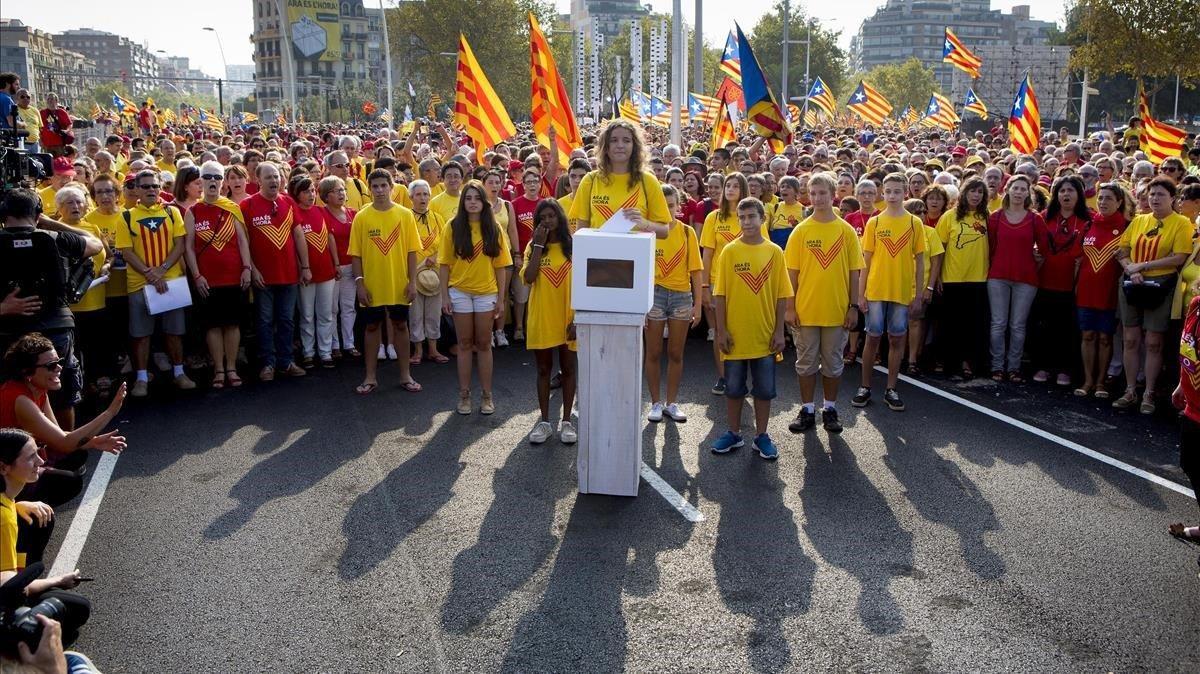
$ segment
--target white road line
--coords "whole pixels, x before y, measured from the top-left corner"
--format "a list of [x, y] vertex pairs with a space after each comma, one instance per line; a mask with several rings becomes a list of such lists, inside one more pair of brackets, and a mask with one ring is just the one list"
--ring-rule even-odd
[[640, 476], [652, 487], [672, 506], [686, 519], [691, 522], [696, 523], [705, 521], [705, 516], [695, 507], [676, 491], [660, 476], [643, 461], [640, 466]]
[[[911, 385], [956, 403], [1071, 450], [1191, 498], [1195, 498], [1195, 491], [1180, 484], [1121, 461], [1074, 442], [953, 394], [931, 385], [904, 375], [900, 375], [901, 380]], [[882, 366], [874, 366], [875, 370], [886, 374], [887, 370]]]
[[49, 575], [53, 576], [70, 572], [76, 569], [84, 546], [117, 462], [119, 455], [103, 453], [92, 475], [79, 507], [76, 511], [64, 540], [60, 547]]

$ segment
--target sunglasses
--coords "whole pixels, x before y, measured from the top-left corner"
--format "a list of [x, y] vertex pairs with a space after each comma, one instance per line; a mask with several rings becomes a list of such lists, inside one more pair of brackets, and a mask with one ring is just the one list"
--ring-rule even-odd
[[158, 184], [150, 184], [148, 185], [138, 185], [137, 188], [145, 190], [161, 190], [162, 186]]
[[205, 175], [201, 175], [201, 180], [216, 181], [223, 180], [224, 176], [221, 174], [207, 174]]
[[54, 371], [61, 370], [64, 366], [66, 359], [60, 358], [58, 359], [52, 360], [42, 364], [38, 364], [38, 368], [43, 368], [49, 371]]

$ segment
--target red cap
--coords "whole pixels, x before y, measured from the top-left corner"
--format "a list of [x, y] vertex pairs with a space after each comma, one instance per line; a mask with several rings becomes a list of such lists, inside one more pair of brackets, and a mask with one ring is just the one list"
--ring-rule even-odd
[[521, 170], [524, 168], [524, 164], [520, 161], [516, 160], [511, 160], [508, 166], [508, 171], [511, 172], [515, 170]]
[[966, 149], [962, 146], [955, 146], [951, 151], [952, 156], [958, 157], [967, 155]]
[[365, 141], [362, 148], [365, 152], [365, 150], [371, 150], [375, 147], [374, 143], [370, 141]]
[[70, 160], [64, 157], [56, 157], [52, 163], [52, 170], [55, 175], [65, 175], [74, 176], [76, 173]]

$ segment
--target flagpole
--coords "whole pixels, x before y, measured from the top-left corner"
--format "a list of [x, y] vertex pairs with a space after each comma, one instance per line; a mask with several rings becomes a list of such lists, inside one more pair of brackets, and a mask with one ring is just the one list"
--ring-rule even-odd
[[670, 142], [682, 148], [681, 109], [681, 105], [686, 104], [686, 100], [683, 58], [684, 51], [683, 30], [682, 0], [673, 0], [672, 35], [672, 98], [674, 99], [671, 111], [670, 134]]
[[279, 0], [277, 4], [280, 17], [280, 33], [282, 57], [281, 70], [281, 99], [284, 90], [288, 91], [288, 100], [291, 106], [292, 120], [294, 124], [297, 117], [296, 102], [294, 61], [288, 34], [288, 16], [285, 0]]
[[1088, 93], [1089, 81], [1089, 72], [1086, 67], [1083, 74], [1081, 100], [1079, 131], [1079, 136], [1081, 140], [1086, 138], [1086, 125], [1089, 97]]
[[383, 29], [383, 41], [386, 71], [387, 103], [387, 110], [391, 118], [387, 123], [390, 130], [397, 115], [393, 105], [393, 77], [391, 61], [390, 45], [386, 11], [384, 10], [383, 0], [380, 0], [379, 4], [382, 17]]

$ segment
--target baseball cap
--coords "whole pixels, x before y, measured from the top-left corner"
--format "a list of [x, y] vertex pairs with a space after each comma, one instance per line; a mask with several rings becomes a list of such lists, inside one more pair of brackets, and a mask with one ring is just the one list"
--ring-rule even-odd
[[70, 160], [64, 157], [56, 157], [52, 163], [52, 170], [55, 175], [65, 175], [74, 176], [76, 172], [75, 171]]
[[966, 149], [962, 146], [956, 145], [951, 151], [951, 155], [957, 157], [966, 156]]
[[523, 162], [516, 160], [512, 160], [508, 165], [508, 171], [510, 172], [516, 170], [523, 170], [524, 166]]

